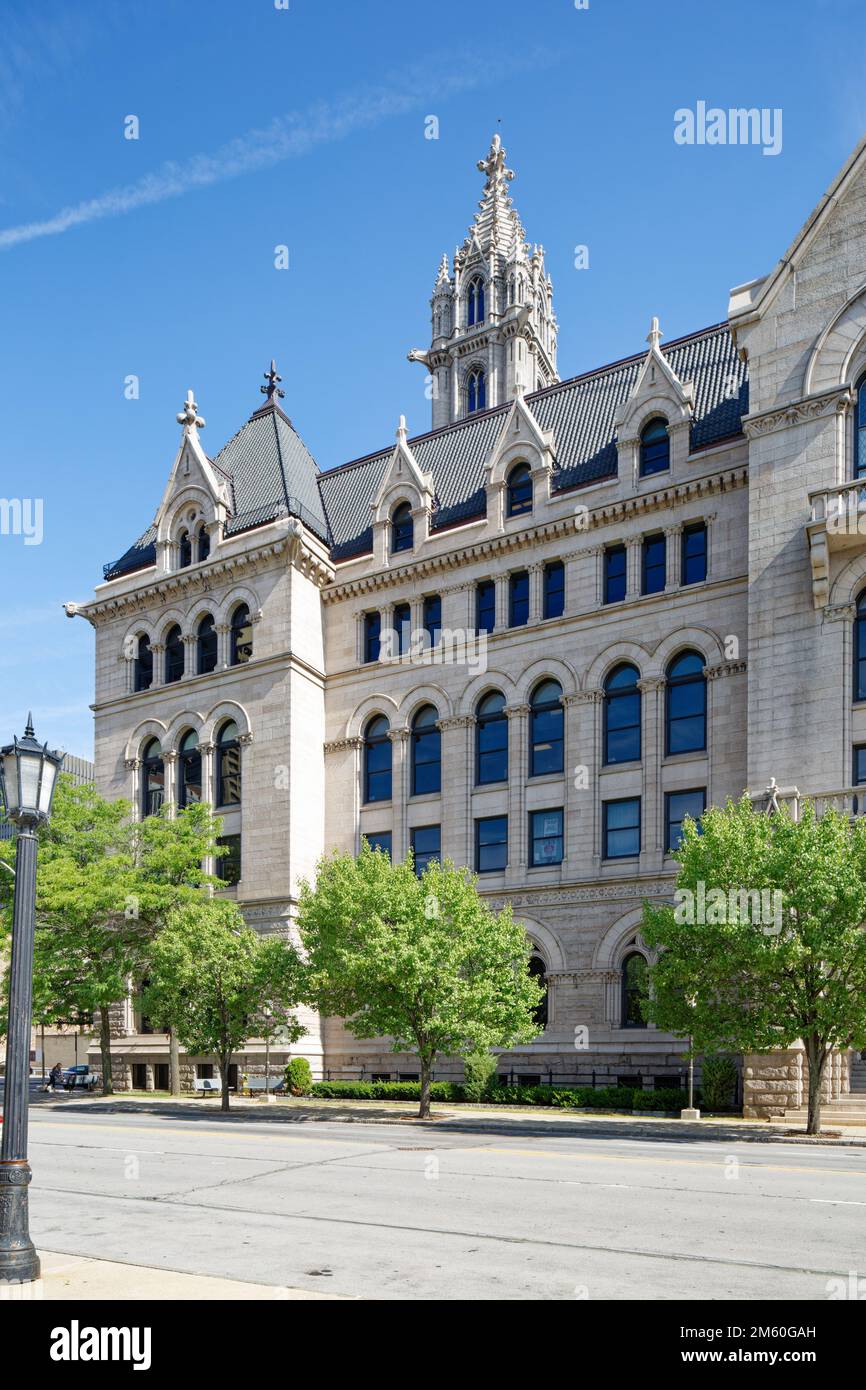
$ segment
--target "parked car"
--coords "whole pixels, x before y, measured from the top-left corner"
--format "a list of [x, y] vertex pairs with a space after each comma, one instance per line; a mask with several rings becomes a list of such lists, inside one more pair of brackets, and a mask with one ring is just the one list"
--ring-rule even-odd
[[80, 1064], [65, 1069], [63, 1073], [63, 1081], [64, 1089], [68, 1090], [81, 1089], [90, 1090], [99, 1083], [99, 1076], [86, 1064]]

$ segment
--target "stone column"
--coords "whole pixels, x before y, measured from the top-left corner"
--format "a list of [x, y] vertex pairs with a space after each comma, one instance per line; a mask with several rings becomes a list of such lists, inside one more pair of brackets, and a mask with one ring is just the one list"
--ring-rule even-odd
[[523, 878], [527, 865], [526, 786], [528, 774], [528, 757], [527, 724], [531, 706], [525, 704], [506, 707], [506, 714], [509, 720], [508, 801], [508, 847], [507, 870], [509, 876]]
[[177, 778], [176, 774], [178, 755], [174, 750], [163, 750], [163, 757], [165, 784], [164, 795], [164, 803], [169, 809], [169, 814], [173, 816], [176, 808], [177, 798]]
[[158, 644], [152, 644], [151, 649], [153, 656], [153, 676], [151, 689], [164, 686], [165, 680], [165, 645], [156, 643]]
[[229, 668], [231, 661], [231, 644], [230, 639], [231, 625], [227, 623], [220, 623], [215, 626], [218, 644], [217, 661], [217, 669], [225, 670]]
[[471, 799], [474, 782], [474, 739], [475, 717], [470, 715], [444, 718], [436, 724], [442, 733], [442, 764], [446, 779], [442, 788], [443, 805], [445, 812], [442, 833], [442, 853], [444, 858], [451, 858], [458, 867], [472, 867], [471, 824]]
[[406, 856], [409, 847], [407, 821], [410, 763], [409, 755], [409, 729], [399, 728], [390, 731], [388, 735], [392, 745], [392, 846], [394, 862], [401, 862]]
[[133, 809], [133, 819], [141, 819], [141, 768], [142, 764], [140, 758], [133, 758], [124, 760], [125, 769], [131, 774], [131, 781], [132, 785], [130, 799]]
[[529, 624], [536, 624], [541, 621], [543, 610], [543, 577], [544, 567], [543, 563], [537, 562], [528, 566], [529, 576]]
[[682, 524], [665, 527], [666, 551], [666, 579], [665, 592], [675, 591], [680, 584], [681, 545]]
[[664, 751], [664, 732], [663, 728], [665, 679], [661, 677], [639, 679], [638, 688], [641, 693], [641, 736], [642, 740], [641, 795], [641, 827], [642, 831], [641, 866], [655, 873], [661, 869], [665, 851], [663, 793], [661, 789], [661, 764]]
[[183, 635], [182, 640], [184, 651], [184, 666], [183, 679], [187, 679], [197, 674], [197, 639], [196, 635], [191, 633]]
[[626, 598], [630, 599], [639, 595], [641, 591], [641, 552], [642, 542], [640, 538], [633, 538], [626, 541]]
[[494, 632], [500, 632], [506, 630], [509, 625], [509, 575], [500, 575], [495, 577], [495, 619]]

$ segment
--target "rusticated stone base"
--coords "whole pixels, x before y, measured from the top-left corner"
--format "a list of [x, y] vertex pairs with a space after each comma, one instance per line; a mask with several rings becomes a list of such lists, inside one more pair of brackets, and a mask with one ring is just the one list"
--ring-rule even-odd
[[[766, 1054], [746, 1054], [743, 1060], [743, 1115], [747, 1118], [780, 1118], [786, 1111], [800, 1108], [808, 1102], [808, 1065], [802, 1044], [797, 1044], [790, 1048]], [[822, 1098], [826, 1101], [836, 1100], [849, 1090], [850, 1054], [834, 1052], [826, 1064], [822, 1084]]]

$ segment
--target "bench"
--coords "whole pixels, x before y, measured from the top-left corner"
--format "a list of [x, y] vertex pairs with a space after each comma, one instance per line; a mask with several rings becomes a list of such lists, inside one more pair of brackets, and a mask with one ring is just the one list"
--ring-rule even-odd
[[221, 1083], [218, 1079], [210, 1078], [195, 1078], [193, 1084], [194, 1093], [198, 1094], [221, 1093]]
[[[266, 1092], [266, 1078], [262, 1076], [253, 1076], [247, 1078], [243, 1088], [246, 1094], [251, 1095], [255, 1092]], [[271, 1095], [284, 1093], [285, 1087], [284, 1078], [271, 1076], [268, 1089]]]

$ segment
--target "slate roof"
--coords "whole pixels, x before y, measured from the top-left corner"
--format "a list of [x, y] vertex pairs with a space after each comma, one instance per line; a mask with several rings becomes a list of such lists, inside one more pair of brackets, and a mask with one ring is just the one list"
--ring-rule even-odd
[[[235, 535], [286, 514], [296, 516], [330, 546], [335, 561], [370, 552], [372, 546], [371, 505], [395, 445], [322, 473], [287, 417], [273, 401], [257, 410], [218, 455], [213, 464], [232, 480], [233, 511], [224, 534]], [[555, 444], [554, 493], [581, 487], [617, 473], [614, 416], [635, 386], [646, 350], [635, 356], [532, 393], [525, 398], [542, 430], [554, 430]], [[434, 532], [485, 513], [484, 468], [511, 406], [510, 402], [408, 441], [421, 470], [432, 474], [435, 492]], [[695, 450], [738, 434], [748, 406], [747, 366], [737, 356], [726, 322], [673, 341], [662, 350], [680, 381], [694, 384], [695, 396], [690, 445]], [[109, 580], [155, 563], [155, 526], [151, 526], [117, 562], [104, 568]]]

